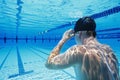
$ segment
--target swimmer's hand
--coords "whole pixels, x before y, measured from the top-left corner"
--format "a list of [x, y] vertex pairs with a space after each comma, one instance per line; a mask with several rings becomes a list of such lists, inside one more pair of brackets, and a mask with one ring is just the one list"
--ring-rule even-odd
[[65, 34], [64, 32], [62, 39], [64, 40], [67, 40], [74, 36], [74, 30], [70, 29], [66, 31], [65, 30]]

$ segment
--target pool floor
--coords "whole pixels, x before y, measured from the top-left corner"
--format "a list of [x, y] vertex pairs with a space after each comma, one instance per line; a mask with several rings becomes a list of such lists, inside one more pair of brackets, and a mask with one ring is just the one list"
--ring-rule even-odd
[[42, 49], [38, 47], [34, 46], [3, 46], [5, 47], [1, 47], [0, 52], [1, 52], [0, 55], [0, 80], [51, 80], [49, 79], [54, 80], [75, 80], [75, 75], [72, 67], [68, 68], [69, 69], [59, 70], [50, 70], [45, 67], [45, 63], [48, 56], [49, 50]]

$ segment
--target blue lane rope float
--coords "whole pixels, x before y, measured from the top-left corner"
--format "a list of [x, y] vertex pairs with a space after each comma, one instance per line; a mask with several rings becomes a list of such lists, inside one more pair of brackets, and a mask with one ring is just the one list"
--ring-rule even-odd
[[102, 12], [91, 15], [91, 17], [95, 19], [98, 18], [106, 16], [120, 12], [120, 6], [116, 6], [116, 7], [106, 10]]

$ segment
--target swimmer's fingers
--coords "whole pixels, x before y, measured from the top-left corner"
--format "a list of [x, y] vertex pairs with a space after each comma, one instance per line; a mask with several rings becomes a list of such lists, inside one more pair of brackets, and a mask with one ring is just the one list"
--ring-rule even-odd
[[68, 39], [74, 36], [74, 30], [70, 29], [68, 30], [64, 33], [63, 38]]
[[74, 30], [70, 29], [68, 31], [70, 36], [74, 36]]

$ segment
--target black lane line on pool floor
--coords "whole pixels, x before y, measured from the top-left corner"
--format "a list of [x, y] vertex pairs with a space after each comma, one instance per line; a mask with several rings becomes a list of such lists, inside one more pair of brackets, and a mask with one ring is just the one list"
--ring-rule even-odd
[[19, 73], [18, 74], [14, 74], [8, 77], [9, 78], [17, 77], [18, 76], [28, 74], [33, 72], [33, 70], [25, 72], [22, 60], [20, 54], [18, 47], [16, 46], [17, 53], [18, 65]]
[[[32, 47], [29, 47], [35, 50], [44, 54], [49, 55], [49, 54], [45, 52]], [[74, 79], [76, 78], [64, 70], [60, 70], [70, 76], [72, 77], [70, 78], [74, 78]], [[39, 57], [42, 57], [39, 55], [38, 53]], [[47, 60], [45, 58], [42, 59]]]
[[[38, 56], [44, 60], [47, 60], [41, 56], [41, 55], [36, 52], [32, 50], [31, 50], [34, 54]], [[42, 52], [41, 51], [41, 53], [42, 53]]]
[[47, 53], [42, 51], [35, 48], [31, 47], [33, 49], [46, 55], [50, 55]]
[[12, 46], [9, 51], [8, 52], [8, 53], [4, 59], [1, 65], [0, 66], [0, 71], [2, 69], [3, 65], [8, 57], [12, 49]]

